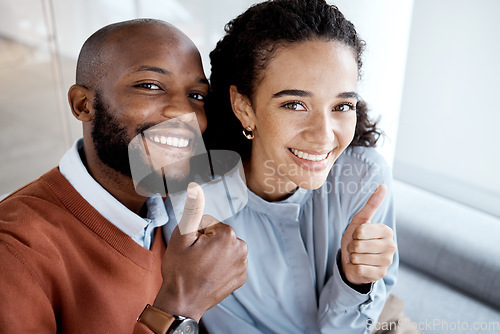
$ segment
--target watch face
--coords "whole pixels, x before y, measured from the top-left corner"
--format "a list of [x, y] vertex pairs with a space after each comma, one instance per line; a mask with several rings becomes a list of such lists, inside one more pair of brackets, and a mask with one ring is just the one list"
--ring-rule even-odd
[[195, 320], [188, 318], [184, 318], [183, 320], [179, 319], [175, 321], [172, 327], [171, 326], [172, 330], [168, 333], [177, 334], [197, 334], [199, 333], [198, 324]]

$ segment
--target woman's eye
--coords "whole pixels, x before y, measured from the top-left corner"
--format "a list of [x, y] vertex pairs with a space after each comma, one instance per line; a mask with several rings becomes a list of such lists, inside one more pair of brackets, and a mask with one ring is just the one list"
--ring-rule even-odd
[[297, 102], [291, 102], [283, 105], [284, 108], [296, 111], [306, 111], [307, 109], [301, 103]]
[[335, 111], [346, 112], [353, 110], [355, 110], [355, 109], [353, 105], [348, 103], [344, 103], [336, 106], [334, 108]]
[[190, 96], [188, 97], [198, 100], [203, 101], [205, 100], [205, 96], [203, 94], [197, 93], [193, 93], [188, 95]]
[[152, 83], [142, 83], [135, 86], [138, 87], [143, 88], [151, 90], [158, 90], [162, 89], [157, 85]]

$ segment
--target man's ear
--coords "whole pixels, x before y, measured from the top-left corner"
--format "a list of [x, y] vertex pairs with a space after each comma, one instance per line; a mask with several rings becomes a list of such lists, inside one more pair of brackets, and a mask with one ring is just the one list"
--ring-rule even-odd
[[92, 107], [93, 97], [89, 89], [79, 85], [72, 85], [68, 92], [68, 99], [71, 110], [74, 116], [79, 120], [83, 122], [89, 122], [93, 120], [94, 114], [94, 110]]
[[254, 129], [256, 125], [255, 113], [251, 104], [250, 100], [247, 96], [240, 93], [235, 85], [230, 85], [230, 99], [232, 108], [235, 115], [241, 122], [243, 128], [249, 127]]

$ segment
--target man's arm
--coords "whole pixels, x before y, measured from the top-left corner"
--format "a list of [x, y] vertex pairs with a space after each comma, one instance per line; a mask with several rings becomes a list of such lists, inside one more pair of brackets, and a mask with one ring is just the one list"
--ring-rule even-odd
[[216, 305], [232, 292], [243, 285], [246, 280], [247, 252], [247, 246], [245, 242], [237, 238], [235, 232], [230, 226], [220, 223], [210, 216], [203, 216], [204, 202], [204, 196], [202, 188], [195, 184], [190, 184], [186, 203], [183, 215], [169, 242], [162, 264], [163, 283], [158, 294], [153, 306], [171, 315], [179, 315], [199, 321], [204, 312]]
[[0, 326], [2, 332], [9, 333], [19, 332], [28, 333], [32, 332], [41, 333], [56, 333], [57, 329], [56, 321], [50, 300], [44, 285], [24, 257], [7, 241], [0, 240], [0, 266], [1, 270], [0, 279]]

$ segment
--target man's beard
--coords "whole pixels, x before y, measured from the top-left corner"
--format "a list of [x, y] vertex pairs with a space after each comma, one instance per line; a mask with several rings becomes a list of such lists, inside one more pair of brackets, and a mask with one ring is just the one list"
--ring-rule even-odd
[[130, 133], [126, 125], [115, 117], [112, 110], [107, 106], [98, 91], [96, 92], [93, 103], [93, 107], [95, 111], [93, 123], [91, 131], [91, 136], [97, 155], [101, 162], [115, 171], [120, 173], [128, 177], [132, 180], [134, 176], [131, 169], [131, 162], [129, 156], [133, 157], [134, 163], [142, 164], [152, 172], [141, 180], [135, 180], [136, 186], [136, 191], [144, 196], [149, 196], [156, 193], [164, 195], [168, 194], [168, 188], [175, 189], [185, 189], [190, 171], [189, 162], [183, 166], [172, 165], [167, 168], [161, 168], [161, 170], [154, 170], [146, 157], [146, 153], [143, 146], [135, 144], [130, 145], [131, 141], [137, 136], [142, 134], [147, 130], [157, 124], [151, 122], [140, 124], [134, 131], [134, 133]]
[[129, 159], [129, 143], [134, 137], [150, 127], [156, 125], [153, 123], [146, 123], [142, 124], [136, 129], [134, 134], [129, 135], [127, 131], [127, 125], [121, 122], [109, 111], [109, 107], [105, 105], [99, 92], [96, 92], [93, 103], [93, 107], [95, 111], [93, 123], [91, 131], [91, 135], [97, 155], [100, 161], [112, 169], [126, 176], [132, 178], [132, 174]]

